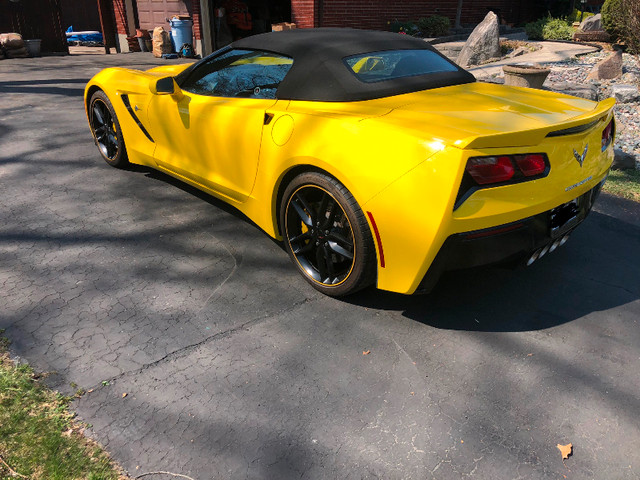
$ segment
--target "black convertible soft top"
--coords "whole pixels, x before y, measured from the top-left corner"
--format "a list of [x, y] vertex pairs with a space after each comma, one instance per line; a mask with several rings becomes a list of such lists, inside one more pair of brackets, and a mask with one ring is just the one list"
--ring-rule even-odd
[[295, 100], [328, 101], [360, 101], [446, 86], [475, 82], [473, 75], [454, 64], [455, 71], [433, 73], [403, 77], [369, 83], [359, 80], [342, 59], [353, 55], [392, 50], [430, 50], [445, 58], [424, 40], [395, 33], [342, 28], [319, 28], [317, 29], [297, 29], [280, 32], [273, 32], [247, 37], [231, 44], [231, 48], [264, 50], [288, 56], [294, 59], [292, 67], [277, 90], [277, 98]]

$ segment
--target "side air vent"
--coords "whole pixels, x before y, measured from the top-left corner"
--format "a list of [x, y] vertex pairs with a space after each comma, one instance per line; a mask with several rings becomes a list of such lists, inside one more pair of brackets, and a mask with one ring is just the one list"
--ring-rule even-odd
[[134, 120], [138, 126], [144, 134], [150, 141], [155, 143], [153, 139], [139, 119], [132, 108], [127, 94], [122, 94], [121, 97], [123, 102], [127, 109], [127, 110]]

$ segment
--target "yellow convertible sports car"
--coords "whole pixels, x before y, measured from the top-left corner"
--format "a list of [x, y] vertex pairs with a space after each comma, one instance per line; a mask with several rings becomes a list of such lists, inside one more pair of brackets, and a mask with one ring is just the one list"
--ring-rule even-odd
[[408, 294], [430, 290], [443, 271], [505, 261], [533, 262], [565, 243], [570, 233], [588, 214], [613, 161], [614, 99], [595, 102], [551, 92], [476, 82], [473, 76], [445, 58], [424, 41], [403, 35], [347, 29], [303, 29], [252, 36], [229, 45], [194, 64], [159, 67], [144, 72], [112, 67], [97, 74], [86, 86], [85, 105], [94, 140], [106, 162], [118, 168], [133, 163], [161, 170], [235, 206], [273, 238], [282, 239], [294, 265], [308, 282], [325, 294], [340, 297], [372, 284], [381, 289]]

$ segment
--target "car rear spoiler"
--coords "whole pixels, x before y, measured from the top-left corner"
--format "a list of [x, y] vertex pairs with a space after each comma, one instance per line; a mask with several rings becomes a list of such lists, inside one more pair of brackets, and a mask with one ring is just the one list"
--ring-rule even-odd
[[[580, 133], [593, 127], [609, 118], [609, 114], [616, 102], [614, 98], [607, 98], [597, 104], [595, 108], [589, 112], [575, 117], [570, 120], [554, 124], [540, 128], [489, 135], [469, 137], [456, 144], [456, 147], [464, 149], [476, 149], [510, 147], [536, 145], [540, 143], [548, 136], [557, 136], [575, 134]], [[582, 126], [587, 128], [580, 128]]]

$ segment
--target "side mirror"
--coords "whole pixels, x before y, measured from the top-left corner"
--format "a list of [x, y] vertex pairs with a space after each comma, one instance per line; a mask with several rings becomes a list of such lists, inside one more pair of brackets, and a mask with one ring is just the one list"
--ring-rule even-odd
[[168, 94], [173, 95], [180, 93], [180, 89], [175, 82], [174, 77], [165, 77], [155, 80], [151, 80], [150, 85], [150, 89], [153, 94], [158, 95], [164, 95]]

